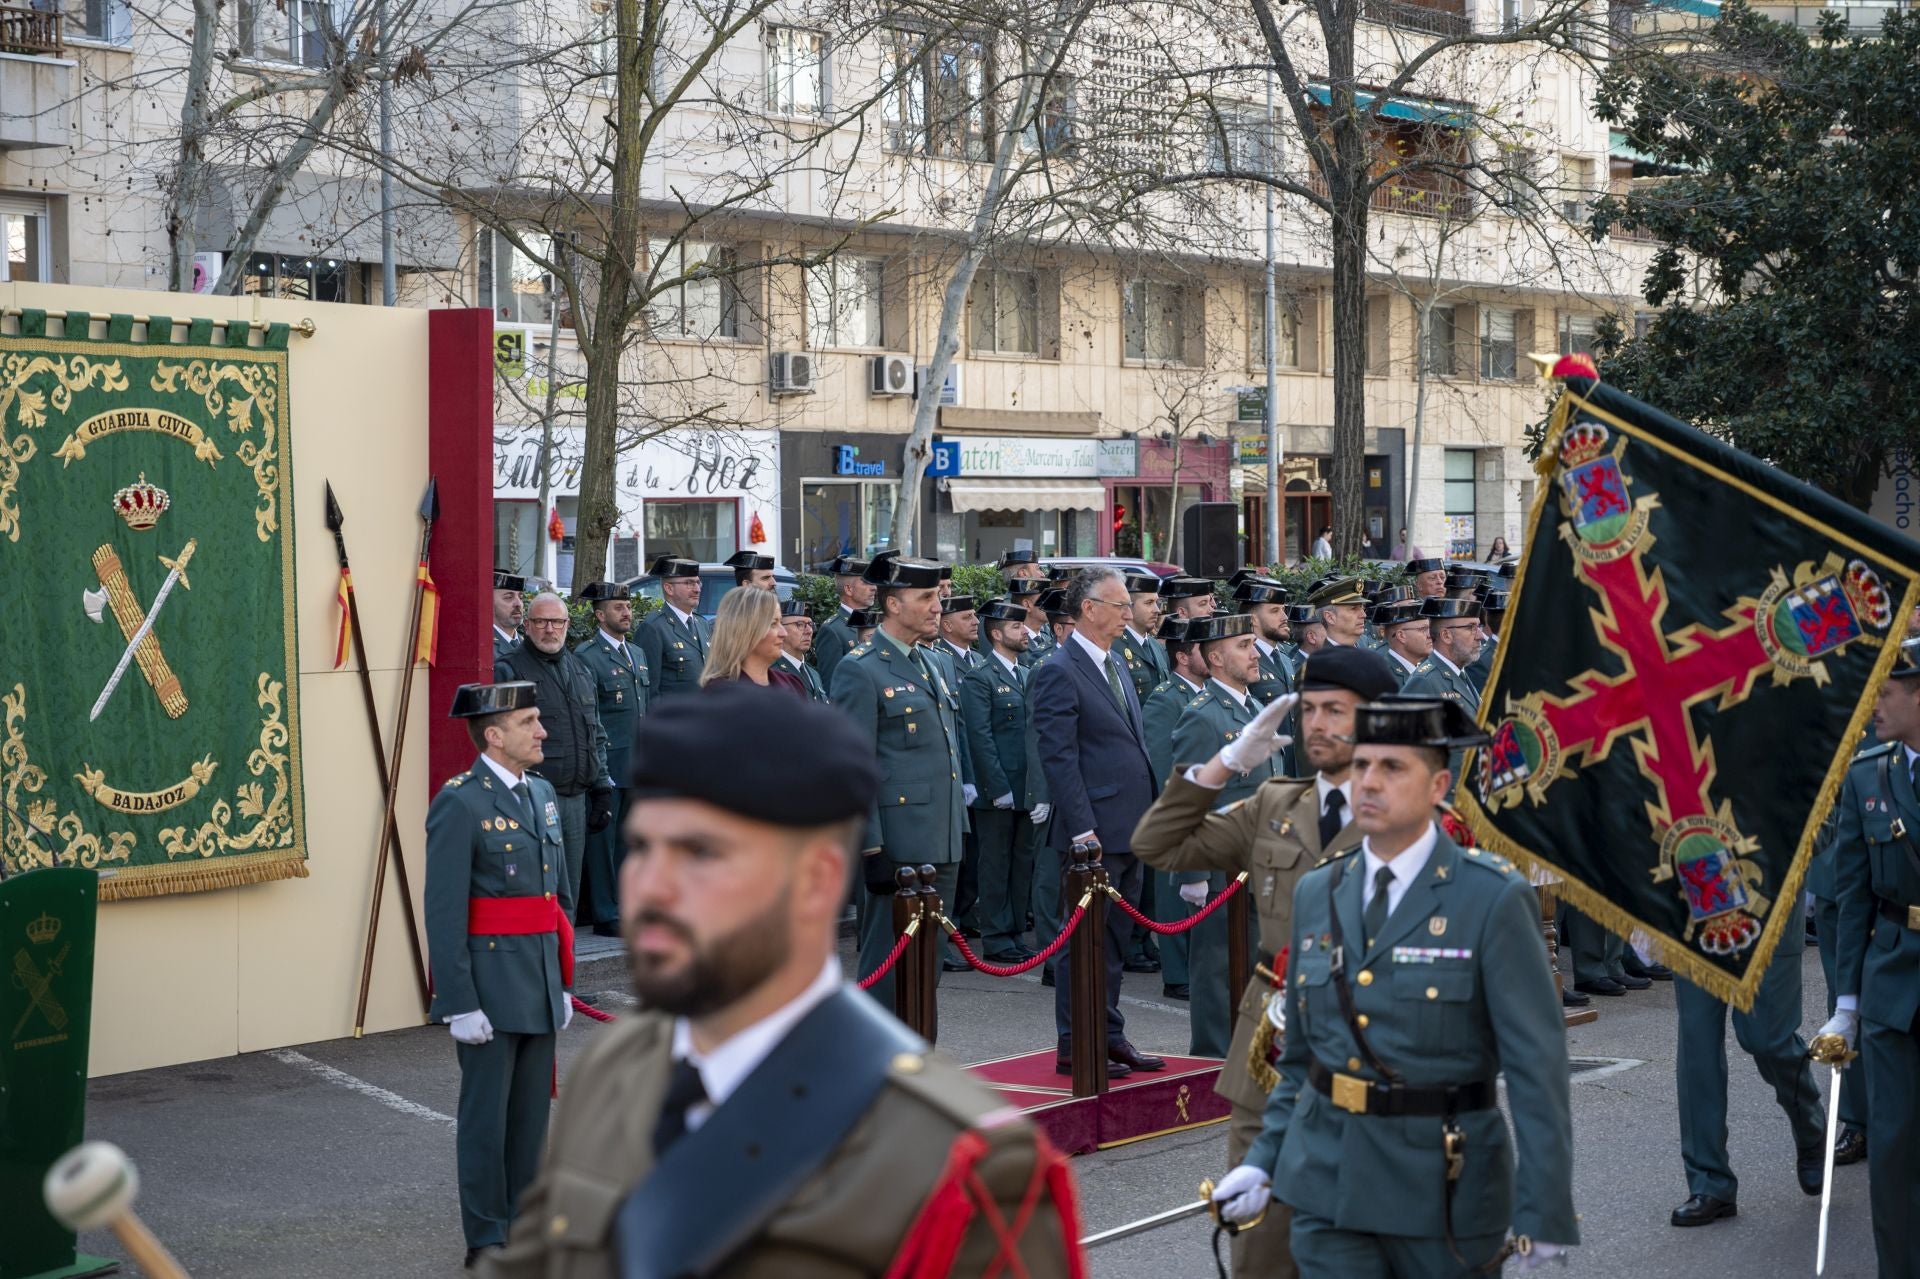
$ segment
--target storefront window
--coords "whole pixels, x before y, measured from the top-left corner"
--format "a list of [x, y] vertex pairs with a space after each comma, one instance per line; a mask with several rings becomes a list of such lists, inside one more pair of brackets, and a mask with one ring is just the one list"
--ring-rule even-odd
[[869, 556], [890, 545], [898, 481], [882, 481], [810, 481], [801, 487], [801, 567], [804, 572], [819, 573], [840, 554]]
[[494, 506], [494, 542], [493, 565], [499, 568], [523, 576], [537, 575], [540, 567], [540, 549], [541, 523], [536, 502], [496, 500]]
[[1449, 558], [1471, 559], [1475, 552], [1475, 515], [1476, 501], [1474, 471], [1476, 452], [1470, 449], [1447, 449], [1444, 455], [1444, 496]]
[[722, 562], [738, 549], [738, 501], [731, 499], [712, 501], [681, 501], [649, 499], [643, 505], [644, 544], [649, 557], [671, 552], [707, 563]]

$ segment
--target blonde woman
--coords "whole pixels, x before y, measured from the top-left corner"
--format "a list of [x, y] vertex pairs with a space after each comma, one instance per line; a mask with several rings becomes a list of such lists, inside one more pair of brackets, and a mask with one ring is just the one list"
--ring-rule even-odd
[[788, 672], [773, 668], [782, 651], [783, 627], [775, 592], [756, 587], [736, 587], [721, 598], [699, 684], [704, 688], [742, 680], [761, 687], [782, 688], [803, 698], [808, 696], [804, 683]]

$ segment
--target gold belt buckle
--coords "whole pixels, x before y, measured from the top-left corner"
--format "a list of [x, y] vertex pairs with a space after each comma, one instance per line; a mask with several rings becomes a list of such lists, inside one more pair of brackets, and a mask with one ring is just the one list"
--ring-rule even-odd
[[1920, 933], [1920, 905], [1910, 905], [1907, 909], [1907, 928]]
[[1331, 1099], [1336, 1106], [1353, 1114], [1365, 1114], [1368, 1110], [1369, 1085], [1364, 1079], [1341, 1073], [1333, 1073]]

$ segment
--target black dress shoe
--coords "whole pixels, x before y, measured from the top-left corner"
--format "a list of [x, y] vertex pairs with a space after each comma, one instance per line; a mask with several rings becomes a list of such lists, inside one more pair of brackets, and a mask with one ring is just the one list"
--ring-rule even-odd
[[1648, 989], [1653, 985], [1651, 979], [1623, 972], [1620, 976], [1609, 978], [1614, 982], [1627, 990], [1634, 991]]
[[1798, 1149], [1796, 1160], [1796, 1176], [1801, 1189], [1809, 1196], [1820, 1196], [1824, 1182], [1824, 1165], [1825, 1151], [1820, 1146]]
[[593, 935], [603, 937], [619, 937], [621, 933], [620, 923], [614, 922], [595, 923], [590, 927]]
[[502, 1251], [501, 1245], [494, 1244], [468, 1248], [465, 1253], [463, 1264], [464, 1269], [472, 1269], [477, 1261], [483, 1254]]
[[1127, 961], [1123, 964], [1123, 971], [1129, 973], [1156, 973], [1160, 972], [1160, 966], [1157, 962], [1143, 958], [1135, 958]]
[[1863, 1131], [1853, 1127], [1848, 1127], [1843, 1130], [1835, 1147], [1835, 1167], [1856, 1164], [1865, 1159], [1867, 1154], [1867, 1140]]
[[1190, 1001], [1190, 987], [1185, 984], [1165, 984], [1163, 988], [1163, 997], [1183, 1001]]
[[1591, 1004], [1591, 999], [1588, 995], [1572, 989], [1563, 989], [1562, 994], [1563, 1007], [1583, 1007]]
[[[1132, 1072], [1132, 1068], [1124, 1063], [1109, 1059], [1107, 1072], [1109, 1081], [1129, 1076]], [[1056, 1054], [1056, 1073], [1065, 1076], [1072, 1075], [1072, 1064], [1070, 1055], [1063, 1049]]]
[[1589, 981], [1576, 982], [1575, 990], [1580, 993], [1612, 997], [1623, 996], [1626, 992], [1626, 987], [1610, 978], [1602, 978]]
[[942, 958], [941, 968], [943, 972], [952, 973], [964, 972], [970, 970], [970, 966], [963, 961]]
[[1052, 988], [1057, 986], [1054, 969], [1049, 966], [1043, 966], [1042, 973], [1041, 984], [1045, 987]]
[[1166, 1064], [1163, 1058], [1142, 1053], [1124, 1038], [1109, 1041], [1107, 1050], [1109, 1063], [1121, 1063], [1133, 1070], [1152, 1072], [1163, 1070]]
[[989, 962], [1004, 965], [1011, 965], [1025, 962], [1035, 957], [1035, 952], [1017, 946], [1010, 950], [996, 952], [986, 955], [985, 959]]
[[1672, 1212], [1670, 1220], [1672, 1225], [1678, 1227], [1690, 1227], [1706, 1225], [1716, 1220], [1737, 1216], [1737, 1206], [1735, 1202], [1721, 1199], [1707, 1195], [1694, 1195]]

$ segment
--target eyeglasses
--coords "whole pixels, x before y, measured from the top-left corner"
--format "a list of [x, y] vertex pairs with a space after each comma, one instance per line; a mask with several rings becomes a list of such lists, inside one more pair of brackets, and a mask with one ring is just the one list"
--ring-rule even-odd
[[569, 622], [569, 618], [547, 619], [532, 618], [527, 620], [526, 625], [542, 627], [566, 627]]
[[1088, 596], [1086, 602], [1096, 602], [1119, 608], [1132, 608], [1131, 600], [1122, 600], [1118, 601], [1101, 597]]

